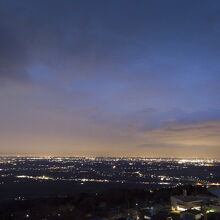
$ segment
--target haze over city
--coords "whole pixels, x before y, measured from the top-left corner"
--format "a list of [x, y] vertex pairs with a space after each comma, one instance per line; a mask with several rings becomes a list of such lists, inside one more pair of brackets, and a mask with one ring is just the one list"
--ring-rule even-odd
[[77, 1], [41, 0], [36, 1], [14, 0], [0, 0], [0, 153], [4, 155], [109, 156], [123, 156], [201, 158], [220, 159], [220, 61], [220, 2], [216, 0], [209, 1], [203, 0], [141, 0], [137, 1], [127, 0], [113, 0], [109, 1], [97, 0], [88, 1], [84, 0]]

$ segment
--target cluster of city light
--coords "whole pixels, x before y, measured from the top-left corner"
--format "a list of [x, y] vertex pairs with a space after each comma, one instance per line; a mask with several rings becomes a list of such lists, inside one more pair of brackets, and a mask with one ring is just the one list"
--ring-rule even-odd
[[[218, 175], [214, 170], [205, 173], [208, 175], [203, 175], [203, 168], [204, 166], [204, 171], [208, 169], [210, 170], [216, 166], [220, 166], [220, 162], [213, 160], [189, 159], [157, 158], [128, 158], [122, 157], [118, 158], [108, 157], [47, 157], [2, 157], [0, 160], [0, 176], [2, 179], [1, 184], [6, 183], [8, 178], [17, 178], [12, 181], [16, 183], [24, 181], [27, 179], [32, 179], [38, 181], [48, 180], [59, 181], [91, 182], [126, 183], [150, 184], [163, 185], [167, 184], [174, 185], [179, 185], [183, 183], [188, 183], [198, 185], [208, 185], [219, 186]], [[202, 173], [200, 174], [191, 176], [181, 173], [184, 169], [192, 169], [198, 166]], [[37, 173], [39, 175], [33, 175], [33, 173]]]
[[42, 175], [44, 176], [33, 176], [23, 175], [19, 175], [15, 177], [20, 178], [32, 179], [39, 180], [54, 180], [54, 178], [46, 176]]
[[82, 179], [78, 178], [80, 179], [74, 179], [74, 181], [87, 182], [109, 182], [109, 180], [103, 179], [105, 180], [101, 179], [88, 179], [84, 178]]

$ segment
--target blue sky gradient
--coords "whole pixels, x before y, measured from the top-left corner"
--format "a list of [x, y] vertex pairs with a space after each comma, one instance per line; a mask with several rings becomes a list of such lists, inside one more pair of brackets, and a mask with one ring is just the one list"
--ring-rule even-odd
[[205, 0], [138, 0], [115, 0], [107, 1], [99, 0], [61, 1], [57, 0], [19, 1], [13, 0], [9, 1], [1, 0], [0, 6], [0, 152], [8, 154], [63, 155], [72, 156], [77, 155], [130, 156], [183, 157], [201, 157], [220, 158], [220, 98], [220, 2], [216, 0], [211, 1]]

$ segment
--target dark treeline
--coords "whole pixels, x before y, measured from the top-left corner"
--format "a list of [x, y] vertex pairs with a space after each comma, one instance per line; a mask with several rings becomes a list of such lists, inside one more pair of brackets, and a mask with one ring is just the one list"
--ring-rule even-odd
[[198, 186], [192, 186], [182, 186], [171, 188], [164, 188], [152, 191], [143, 189], [125, 189], [119, 188], [109, 189], [100, 193], [80, 193], [63, 198], [55, 197], [44, 199], [36, 199], [20, 201], [14, 201], [2, 202], [0, 205], [0, 219], [37, 219], [69, 219], [80, 220], [88, 218], [92, 216], [107, 217], [123, 210], [134, 208], [137, 204], [141, 204], [168, 203], [171, 195], [181, 195], [186, 188], [188, 195], [194, 195], [202, 193], [208, 193], [206, 188]]

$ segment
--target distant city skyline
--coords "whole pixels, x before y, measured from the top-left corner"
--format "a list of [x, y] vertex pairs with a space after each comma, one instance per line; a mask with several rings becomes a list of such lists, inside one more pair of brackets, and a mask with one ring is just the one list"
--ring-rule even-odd
[[220, 159], [220, 4], [218, 0], [209, 1], [205, 0], [141, 0], [137, 1], [127, 0], [64, 0], [40, 0], [36, 1], [16, 0], [1, 0], [0, 6], [0, 155], [89, 156], [126, 156], [196, 158], [209, 158]]

